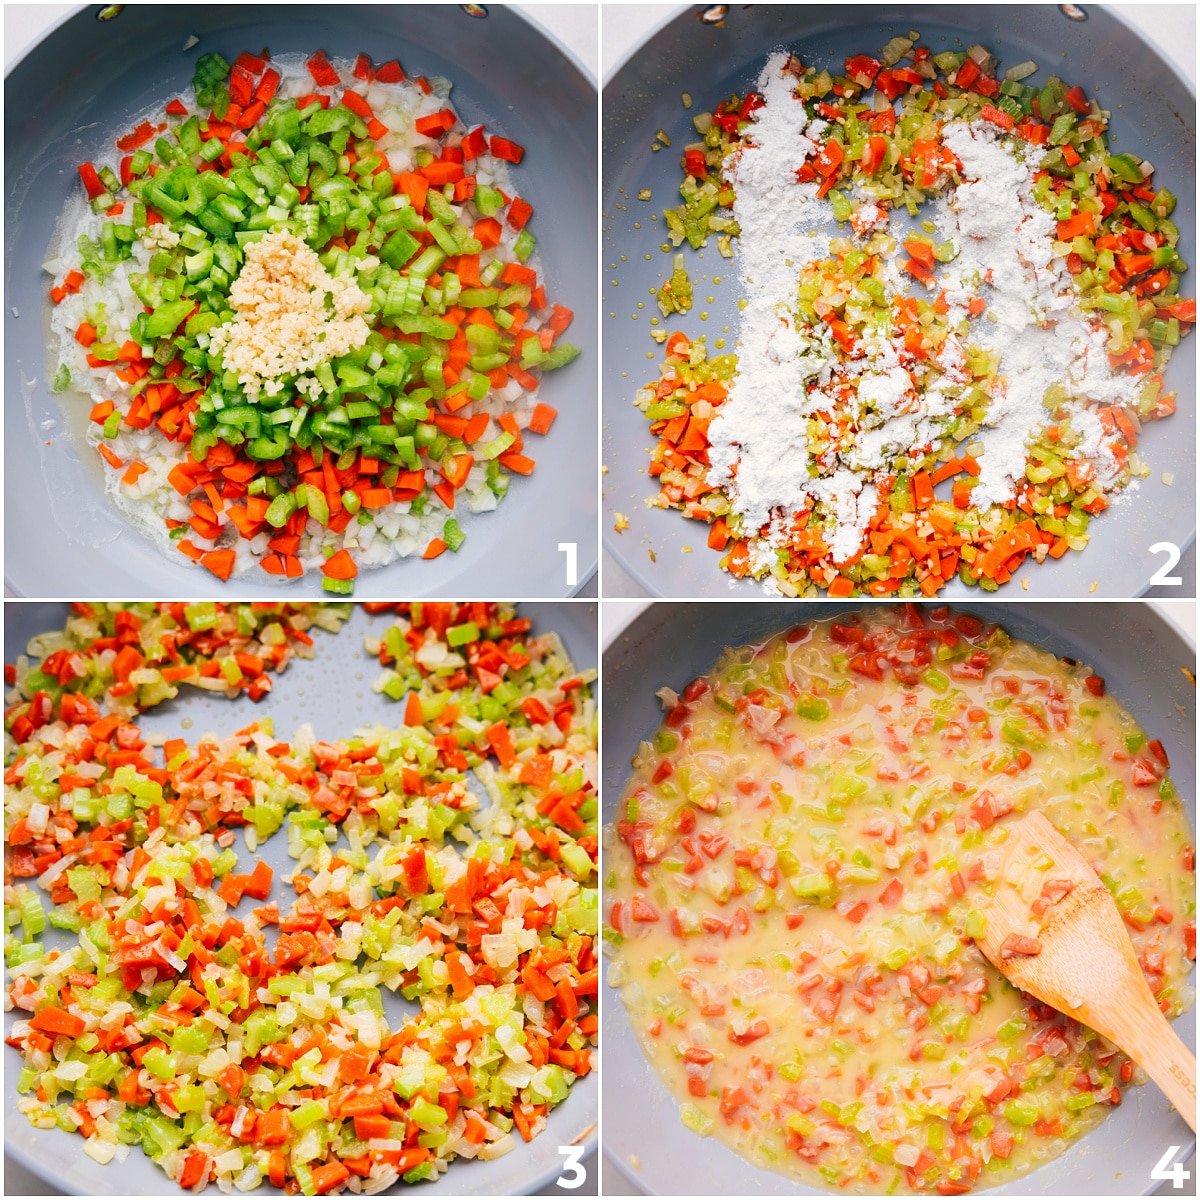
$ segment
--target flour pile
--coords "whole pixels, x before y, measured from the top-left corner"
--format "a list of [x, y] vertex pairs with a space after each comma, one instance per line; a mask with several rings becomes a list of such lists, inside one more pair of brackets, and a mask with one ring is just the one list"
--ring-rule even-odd
[[803, 105], [792, 97], [795, 78], [786, 71], [788, 55], [772, 53], [757, 82], [765, 104], [754, 112], [753, 144], [740, 152], [729, 176], [737, 196], [733, 211], [741, 231], [738, 252], [739, 281], [746, 304], [740, 324], [738, 354], [743, 366], [735, 377], [729, 397], [709, 429], [711, 483], [726, 490], [748, 525], [756, 529], [768, 521], [774, 509], [792, 510], [805, 505], [808, 495], [808, 382], [833, 360], [832, 342], [804, 329], [795, 314], [797, 277], [802, 266], [828, 254], [828, 238], [820, 233], [826, 215], [815, 184], [797, 184], [796, 170], [816, 148], [815, 140], [827, 126], [822, 120], [809, 121]]
[[[897, 460], [918, 458], [936, 448], [971, 382], [965, 343], [1000, 356], [971, 505], [980, 511], [1011, 502], [1025, 472], [1027, 449], [1050, 421], [1045, 392], [1055, 383], [1066, 390], [1067, 435], [1082, 442], [1072, 455], [1089, 463], [1100, 488], [1116, 482], [1122, 467], [1108, 447], [1096, 406], [1135, 404], [1141, 384], [1109, 368], [1103, 332], [1086, 323], [1061, 256], [1054, 255], [1055, 219], [1034, 197], [1034, 177], [1045, 150], [1026, 145], [1021, 159], [986, 121], [948, 123], [943, 141], [960, 162], [962, 182], [929, 210], [958, 253], [932, 286], [945, 292], [952, 329], [931, 365], [916, 364], [898, 335], [869, 329], [849, 354], [840, 353], [829, 327], [797, 316], [797, 284], [804, 268], [829, 256], [829, 205], [813, 183], [797, 183], [796, 171], [818, 148], [828, 123], [807, 117], [784, 51], [771, 54], [756, 84], [765, 102], [752, 112], [748, 138], [726, 163], [739, 227], [738, 272], [744, 303], [738, 335], [739, 370], [709, 430], [709, 483], [724, 490], [750, 541], [751, 568], [756, 575], [770, 568], [801, 514], [813, 509], [833, 562], [841, 564], [859, 554]], [[834, 412], [846, 422], [846, 434], [814, 455], [810, 439], [813, 415]], [[868, 200], [857, 208], [851, 226], [861, 239], [887, 224], [886, 211]], [[893, 261], [884, 263], [890, 304], [910, 285]]]
[[[823, 532], [836, 562], [856, 555], [880, 500], [874, 477], [898, 455], [929, 449], [938, 433], [938, 419], [954, 414], [955, 399], [934, 389], [921, 400], [895, 346], [884, 336], [869, 339], [862, 357], [841, 364], [828, 327], [811, 328], [795, 316], [797, 281], [803, 267], [829, 255], [828, 202], [817, 195], [817, 185], [797, 183], [796, 170], [816, 149], [827, 122], [808, 119], [803, 104], [792, 96], [795, 79], [787, 70], [788, 56], [778, 51], [770, 57], [757, 82], [765, 104], [753, 112], [752, 143], [740, 151], [729, 174], [736, 196], [733, 212], [741, 230], [738, 244], [739, 276], [746, 302], [739, 327], [739, 371], [710, 431], [710, 482], [726, 491], [748, 529], [766, 528], [763, 540], [750, 543], [751, 561], [756, 571], [770, 567], [776, 547], [785, 544], [795, 516], [815, 504], [830, 518]], [[834, 381], [835, 372], [857, 380], [849, 399], [855, 437], [813, 459], [808, 444], [810, 417], [839, 403], [823, 389]], [[858, 223], [866, 234], [887, 218], [879, 206], [866, 204]]]
[[989, 408], [979, 480], [972, 502], [978, 507], [1009, 502], [1025, 469], [1027, 443], [1047, 423], [1043, 397], [1054, 383], [1065, 387], [1072, 398], [1066, 405], [1072, 429], [1084, 439], [1075, 453], [1092, 463], [1101, 486], [1114, 482], [1121, 468], [1101, 439], [1102, 425], [1089, 404], [1134, 404], [1141, 386], [1134, 377], [1113, 372], [1107, 362], [1104, 334], [1087, 325], [1079, 309], [1062, 257], [1054, 256], [1055, 218], [1033, 196], [1034, 174], [1044, 151], [1026, 145], [1022, 162], [1000, 143], [994, 126], [978, 121], [948, 123], [942, 139], [962, 163], [962, 184], [937, 205], [938, 223], [952, 238], [960, 255], [941, 275], [953, 317], [966, 319], [969, 301], [980, 294], [986, 277], [988, 310], [972, 327], [972, 340], [980, 347], [1000, 353], [1000, 381]]

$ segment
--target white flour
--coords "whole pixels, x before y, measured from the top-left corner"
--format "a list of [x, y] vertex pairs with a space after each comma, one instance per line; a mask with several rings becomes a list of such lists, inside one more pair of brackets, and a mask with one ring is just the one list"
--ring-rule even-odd
[[808, 121], [803, 104], [793, 98], [794, 77], [782, 73], [789, 56], [779, 50], [771, 55], [757, 82], [766, 104], [753, 112], [753, 144], [742, 149], [729, 174], [737, 195], [733, 211], [741, 229], [738, 256], [739, 279], [746, 302], [740, 321], [738, 353], [742, 365], [710, 430], [710, 482], [725, 489], [752, 531], [767, 523], [773, 509], [791, 510], [805, 505], [808, 470], [806, 383], [834, 358], [830, 347], [795, 326], [796, 288], [800, 268], [828, 253], [828, 239], [815, 233], [825, 224], [826, 212], [813, 184], [798, 184], [795, 172], [813, 150], [825, 123]]
[[[911, 453], [914, 447], [928, 446], [937, 436], [936, 418], [948, 415], [953, 411], [954, 401], [935, 388], [919, 397], [909, 372], [901, 366], [894, 346], [882, 338], [876, 343], [866, 343], [867, 354], [858, 380], [853, 412], [854, 434], [839, 456], [841, 462], [866, 477], [859, 480], [860, 488], [898, 456]], [[834, 539], [844, 557], [850, 557], [857, 549], [875, 506], [873, 501], [863, 521], [854, 524], [854, 545]], [[870, 496], [876, 495], [872, 486]]]
[[[1045, 151], [1026, 145], [1022, 162], [999, 142], [996, 129], [986, 122], [952, 122], [943, 129], [943, 142], [961, 161], [963, 183], [938, 205], [940, 222], [961, 253], [941, 274], [953, 319], [965, 319], [968, 300], [982, 294], [988, 305], [985, 315], [971, 325], [969, 338], [981, 347], [1000, 352], [999, 383], [989, 407], [979, 481], [971, 502], [981, 508], [1011, 500], [1016, 482], [1024, 476], [1027, 446], [1046, 425], [1045, 393], [1053, 383], [1063, 384], [1075, 398], [1068, 405], [1071, 426], [1084, 440], [1076, 453], [1094, 464], [1100, 483], [1113, 482], [1120, 468], [1101, 440], [1103, 429], [1098, 418], [1085, 407], [1087, 399], [1095, 404], [1134, 403], [1141, 385], [1133, 378], [1113, 373], [1107, 362], [1104, 334], [1088, 326], [1078, 308], [1064, 260], [1052, 255], [1056, 219], [1033, 196], [1034, 173]], [[990, 288], [979, 283], [990, 269]]]
[[855, 209], [851, 218], [851, 225], [855, 233], [860, 236], [864, 236], [873, 231], [886, 228], [888, 223], [888, 212], [873, 201], [866, 201]]
[[[930, 367], [917, 367], [888, 334], [868, 333], [849, 359], [839, 352], [827, 327], [810, 328], [796, 315], [798, 278], [803, 268], [829, 254], [827, 202], [817, 198], [815, 184], [798, 184], [795, 171], [815, 150], [827, 123], [808, 120], [785, 69], [788, 55], [772, 53], [757, 82], [765, 104], [754, 112], [748, 141], [728, 164], [739, 226], [738, 269], [744, 304], [739, 330], [739, 370], [710, 430], [710, 483], [724, 489], [751, 538], [751, 569], [757, 574], [773, 566], [775, 549], [786, 544], [794, 516], [816, 504], [826, 521], [819, 529], [836, 564], [858, 553], [878, 504], [878, 486], [899, 456], [917, 457], [935, 445], [970, 379], [964, 341], [1000, 353], [999, 381], [988, 409], [979, 480], [971, 501], [979, 510], [1010, 501], [1025, 471], [1027, 447], [1047, 423], [1044, 394], [1055, 382], [1067, 387], [1070, 427], [1083, 443], [1071, 453], [1092, 463], [1101, 488], [1115, 481], [1120, 471], [1093, 405], [1132, 403], [1140, 384], [1108, 367], [1104, 333], [1087, 325], [1062, 258], [1054, 257], [1055, 219], [1033, 197], [1034, 173], [1045, 151], [1025, 146], [1023, 162], [999, 141], [996, 129], [984, 122], [947, 124], [943, 140], [962, 162], [962, 183], [934, 209], [960, 254], [940, 271], [954, 327]], [[810, 418], [832, 410], [848, 420], [847, 433], [814, 459], [809, 448]], [[887, 211], [870, 202], [858, 205], [851, 225], [861, 237], [887, 224]], [[895, 256], [884, 256], [883, 276], [893, 297], [907, 290]], [[984, 316], [968, 321], [968, 303], [981, 295], [988, 305]]]
[[[954, 399], [934, 390], [919, 398], [894, 346], [882, 336], [864, 343], [862, 357], [840, 364], [843, 386], [848, 375], [858, 389], [842, 402], [811, 384], [829, 385], [838, 354], [827, 329], [796, 328], [796, 285], [801, 267], [828, 254], [828, 238], [816, 232], [828, 222], [828, 204], [817, 197], [815, 184], [797, 184], [795, 173], [827, 126], [822, 120], [808, 122], [802, 104], [792, 96], [793, 78], [783, 74], [787, 54], [773, 53], [757, 82], [766, 103], [754, 112], [753, 144], [742, 150], [729, 173], [736, 193], [734, 213], [741, 229], [738, 245], [739, 276], [746, 303], [739, 328], [739, 371], [710, 431], [710, 482], [724, 488], [749, 531], [766, 527], [764, 544], [751, 544], [751, 566], [756, 572], [771, 566], [774, 546], [783, 544], [794, 515], [816, 501], [833, 520], [822, 530], [835, 561], [845, 561], [857, 552], [878, 504], [876, 477], [896, 456], [928, 447], [937, 435], [937, 422], [954, 411]], [[837, 406], [850, 415], [852, 436], [813, 463], [808, 448], [808, 420], [814, 413]], [[856, 213], [862, 233], [887, 222], [886, 211], [868, 202]]]

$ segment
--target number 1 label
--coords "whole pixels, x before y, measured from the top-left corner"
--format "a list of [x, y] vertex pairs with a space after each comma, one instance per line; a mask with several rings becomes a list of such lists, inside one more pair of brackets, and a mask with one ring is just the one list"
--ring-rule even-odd
[[558, 551], [566, 554], [566, 581], [568, 586], [575, 586], [577, 582], [577, 542], [564, 542], [558, 544]]

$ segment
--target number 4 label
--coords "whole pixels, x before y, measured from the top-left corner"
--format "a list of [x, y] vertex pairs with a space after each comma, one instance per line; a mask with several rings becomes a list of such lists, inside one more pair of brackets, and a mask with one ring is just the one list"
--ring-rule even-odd
[[1175, 1189], [1182, 1189], [1187, 1181], [1191, 1176], [1184, 1166], [1183, 1161], [1174, 1162], [1175, 1156], [1180, 1153], [1180, 1146], [1170, 1146], [1151, 1171], [1151, 1179], [1158, 1182], [1170, 1182]]
[[1149, 553], [1153, 555], [1164, 554], [1166, 559], [1149, 581], [1152, 586], [1181, 586], [1183, 581], [1180, 576], [1170, 574], [1181, 559], [1181, 552], [1178, 546], [1171, 542], [1160, 542], [1149, 547]]
[[583, 1148], [579, 1146], [559, 1146], [558, 1151], [565, 1159], [562, 1172], [556, 1181], [556, 1186], [568, 1190], [574, 1190], [580, 1187], [586, 1182], [587, 1176], [586, 1170], [581, 1163], [584, 1152]]

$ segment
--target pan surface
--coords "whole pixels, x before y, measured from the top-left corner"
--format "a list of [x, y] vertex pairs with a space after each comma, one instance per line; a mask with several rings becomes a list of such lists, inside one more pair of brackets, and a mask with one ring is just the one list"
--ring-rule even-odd
[[[1013, 635], [1059, 655], [1087, 662], [1107, 681], [1108, 689], [1167, 748], [1176, 784], [1195, 822], [1195, 687], [1182, 670], [1195, 668], [1195, 650], [1166, 618], [1146, 604], [1023, 604], [962, 602], [953, 607], [1002, 625]], [[654, 692], [664, 685], [681, 691], [692, 678], [710, 669], [723, 648], [751, 643], [798, 623], [830, 617], [870, 605], [864, 603], [800, 602], [650, 605], [604, 649], [602, 776], [605, 825], [612, 821], [639, 742], [651, 737], [663, 713]], [[607, 988], [602, 1005], [607, 1078], [620, 1084], [604, 1107], [604, 1153], [620, 1172], [648, 1194], [735, 1195], [823, 1194], [750, 1164], [722, 1143], [694, 1135], [679, 1121], [678, 1106], [644, 1056], [618, 992]], [[1194, 1146], [1194, 1136], [1152, 1084], [1131, 1089], [1100, 1126], [1044, 1167], [995, 1191], [1012, 1195], [1126, 1195], [1151, 1193], [1156, 1186], [1149, 1174], [1169, 1147]], [[1175, 1021], [1176, 1032], [1194, 1048], [1197, 1021], [1193, 1010]]]
[[[53, 395], [46, 384], [55, 367], [46, 351], [48, 278], [40, 271], [65, 202], [78, 190], [77, 164], [105, 152], [137, 115], [186, 89], [199, 54], [216, 49], [228, 56], [267, 45], [275, 54], [324, 48], [334, 58], [369, 52], [378, 62], [396, 56], [411, 74], [444, 75], [454, 83], [452, 99], [466, 123], [482, 122], [526, 146], [528, 156], [516, 175], [535, 210], [533, 225], [551, 294], [576, 313], [570, 336], [584, 349], [580, 361], [546, 380], [541, 397], [560, 411], [530, 479], [516, 480], [496, 513], [473, 515], [462, 551], [431, 561], [407, 558], [359, 575], [358, 598], [410, 595], [497, 597], [569, 595], [592, 574], [596, 563], [596, 297], [595, 293], [596, 91], [588, 73], [535, 24], [504, 4], [486, 6], [486, 18], [472, 18], [461, 5], [297, 5], [128, 5], [111, 21], [97, 22], [97, 5], [81, 10], [54, 29], [13, 68], [6, 80], [5, 306], [6, 580], [15, 594], [110, 596], [184, 595], [222, 597], [228, 592], [214, 576], [169, 557], [130, 525], [104, 494], [93, 450], [68, 426], [62, 405], [84, 405], [86, 398]], [[286, 594], [267, 575], [257, 571], [239, 583], [259, 595]], [[296, 598], [322, 594], [320, 578], [311, 574], [285, 591]], [[560, 541], [577, 543], [577, 577], [568, 579]]]
[[[370, 690], [380, 667], [363, 649], [364, 634], [381, 635], [391, 621], [387, 616], [368, 616], [358, 607], [337, 635], [314, 629], [316, 658], [293, 660], [267, 696], [257, 705], [241, 698], [233, 702], [188, 688], [178, 698], [144, 714], [140, 723], [146, 730], [193, 742], [206, 732], [230, 733], [257, 719], [273, 717], [278, 734], [285, 737], [302, 724], [310, 722], [320, 738], [346, 738], [365, 725], [400, 723], [403, 708]], [[66, 1194], [103, 1195], [151, 1195], [168, 1193], [175, 1186], [135, 1147], [124, 1164], [99, 1165], [85, 1155], [78, 1135], [35, 1129], [16, 1108], [15, 1075], [20, 1055], [5, 1048], [5, 1149], [27, 1168]], [[593, 1148], [599, 1095], [595, 1072], [577, 1083], [564, 1103], [551, 1112], [543, 1134], [493, 1162], [459, 1162], [437, 1183], [420, 1188], [432, 1195], [527, 1195], [553, 1182], [564, 1168], [558, 1148], [578, 1143]], [[533, 619], [535, 630], [558, 632], [577, 667], [594, 667], [597, 661], [596, 606], [582, 603], [523, 604], [520, 613]], [[69, 611], [66, 604], [8, 602], [5, 606], [4, 660], [12, 663], [35, 634], [62, 627]], [[283, 834], [273, 836], [256, 852], [279, 874], [293, 870]], [[393, 1023], [417, 1008], [384, 991], [385, 1009]], [[60, 939], [65, 950], [70, 935], [48, 930], [44, 940]], [[282, 1194], [266, 1185], [253, 1195]], [[6, 1014], [6, 1032], [17, 1014]], [[245, 857], [242, 839], [234, 847]]]
[[[680, 147], [697, 138], [690, 118], [724, 97], [752, 86], [771, 49], [781, 46], [794, 50], [805, 64], [837, 67], [852, 53], [876, 53], [891, 37], [916, 29], [930, 50], [964, 49], [978, 40], [999, 57], [1003, 68], [1031, 59], [1041, 67], [1036, 83], [1052, 72], [1081, 85], [1112, 113], [1111, 129], [1118, 149], [1141, 152], [1155, 164], [1157, 181], [1177, 193], [1182, 258], [1195, 262], [1195, 96], [1159, 53], [1108, 8], [1085, 4], [1086, 21], [1070, 21], [1057, 5], [731, 5], [722, 26], [703, 24], [699, 7], [689, 7], [660, 28], [615, 71], [604, 91], [603, 209], [604, 435], [604, 532], [606, 549], [651, 595], [750, 598], [762, 595], [761, 585], [727, 575], [705, 544], [706, 527], [671, 511], [645, 507], [657, 488], [645, 471], [653, 441], [644, 417], [631, 403], [638, 388], [657, 378], [663, 350], [648, 337], [651, 317], [661, 317], [653, 294], [671, 270], [661, 209], [678, 201]], [[1147, 425], [1140, 447], [1152, 474], [1091, 526], [1091, 544], [1082, 552], [1018, 572], [1030, 596], [1142, 595], [1166, 559], [1149, 547], [1168, 540], [1184, 551], [1195, 539], [1195, 335], [1174, 355], [1165, 379], [1179, 393], [1180, 409], [1173, 417]], [[736, 346], [738, 293], [735, 262], [720, 257], [714, 239], [699, 253], [683, 247], [696, 298], [692, 312], [660, 321], [659, 327]], [[974, 592], [956, 580], [943, 593], [948, 599]], [[660, 128], [671, 138], [671, 148], [650, 151]], [[614, 531], [615, 512], [626, 514], [631, 526], [619, 535]], [[1195, 269], [1184, 276], [1183, 292], [1195, 294]], [[680, 101], [686, 91], [695, 101], [689, 112]], [[645, 187], [653, 193], [649, 203], [636, 198]]]

